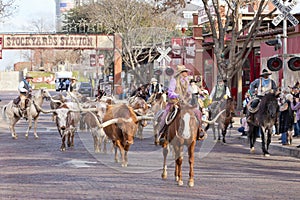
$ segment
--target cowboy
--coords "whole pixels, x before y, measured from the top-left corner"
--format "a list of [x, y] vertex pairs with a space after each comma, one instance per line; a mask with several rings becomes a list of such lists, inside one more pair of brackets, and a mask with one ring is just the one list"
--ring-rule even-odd
[[[166, 138], [166, 134], [165, 134], [168, 125], [165, 122], [166, 117], [168, 114], [172, 105], [177, 103], [180, 101], [186, 103], [190, 103], [190, 102], [192, 98], [192, 90], [191, 86], [189, 82], [188, 73], [191, 70], [187, 69], [184, 65], [178, 65], [177, 67], [177, 71], [174, 75], [174, 76], [170, 81], [168, 91], [168, 98], [169, 100], [163, 115], [161, 119], [162, 119], [160, 125], [161, 129], [159, 133], [158, 139], [160, 142], [160, 144], [165, 144]], [[205, 134], [199, 125], [198, 135], [197, 133], [197, 139], [199, 140], [204, 138]], [[201, 114], [200, 110], [196, 109], [194, 109], [194, 111], [199, 122], [201, 122]]]
[[[250, 106], [248, 106], [248, 110], [251, 112], [247, 114], [249, 115], [250, 113], [254, 113], [258, 110], [256, 109], [259, 103], [261, 98], [266, 94], [272, 92], [276, 92], [277, 90], [277, 86], [274, 80], [273, 80], [269, 77], [272, 73], [267, 70], [268, 69], [263, 69], [261, 75], [260, 73], [260, 77], [254, 80], [250, 85], [249, 92], [252, 98], [250, 102]], [[252, 116], [251, 114], [249, 118], [248, 116], [248, 123], [251, 123], [252, 121], [251, 116]]]
[[[28, 74], [27, 74], [25, 78], [19, 83], [18, 90], [20, 94], [19, 95], [16, 99], [14, 99], [13, 103], [17, 106], [21, 108], [22, 113], [23, 117], [24, 117], [26, 109], [28, 106], [27, 99], [30, 99], [31, 97], [32, 87], [30, 83], [33, 78], [33, 77]], [[21, 105], [18, 104], [21, 102]]]
[[155, 99], [156, 94], [160, 94], [163, 93], [162, 84], [159, 84], [156, 78], [152, 78], [150, 82], [150, 84], [148, 88], [148, 96], [147, 100], [149, 104], [150, 103]]
[[156, 78], [152, 78], [150, 82], [150, 87], [148, 93], [150, 97], [152, 94], [160, 93], [163, 93], [162, 85], [158, 83], [157, 79]]
[[216, 83], [215, 88], [214, 86], [210, 95], [210, 99], [213, 101], [219, 101], [223, 98], [228, 99], [226, 98], [231, 98], [231, 95], [229, 87], [225, 85], [225, 81], [221, 78], [223, 77], [218, 76], [217, 81], [217, 85]]

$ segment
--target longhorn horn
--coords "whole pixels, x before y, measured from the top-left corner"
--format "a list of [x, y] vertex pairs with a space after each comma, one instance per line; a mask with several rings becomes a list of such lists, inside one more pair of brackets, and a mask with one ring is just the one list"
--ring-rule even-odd
[[34, 102], [36, 101], [33, 101], [34, 105], [38, 108], [37, 109], [44, 113], [53, 113], [57, 110], [45, 110], [39, 106], [39, 105]]
[[50, 99], [53, 103], [64, 103], [62, 101], [53, 99], [51, 96]]
[[221, 111], [214, 119], [210, 121], [211, 120], [205, 120], [203, 119], [202, 121], [209, 124], [215, 124], [216, 121], [221, 115], [222, 114], [226, 111], [225, 109]]
[[137, 119], [138, 121], [143, 120], [152, 120], [155, 118], [150, 116], [144, 115], [146, 116], [137, 116]]
[[91, 108], [87, 109], [83, 108], [79, 101], [72, 93], [68, 92], [68, 95], [71, 96], [72, 100], [73, 98], [77, 104], [80, 111], [78, 112], [86, 112], [93, 111], [97, 112], [99, 110], [96, 108]]
[[134, 109], [135, 114], [140, 115], [144, 115], [144, 114], [141, 110], [143, 109]]
[[93, 112], [89, 111], [86, 112], [88, 112], [94, 117], [98, 127], [100, 128], [104, 128], [108, 126], [116, 123], [127, 122], [132, 122], [132, 118], [127, 119], [123, 118], [118, 118], [112, 119], [102, 123], [100, 123], [97, 117]]

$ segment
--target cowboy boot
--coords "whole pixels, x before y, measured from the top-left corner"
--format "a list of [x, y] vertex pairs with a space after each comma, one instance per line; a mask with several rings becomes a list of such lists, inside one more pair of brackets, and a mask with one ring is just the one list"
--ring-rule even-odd
[[197, 133], [197, 140], [205, 140], [207, 137], [207, 133], [200, 127], [199, 126]]

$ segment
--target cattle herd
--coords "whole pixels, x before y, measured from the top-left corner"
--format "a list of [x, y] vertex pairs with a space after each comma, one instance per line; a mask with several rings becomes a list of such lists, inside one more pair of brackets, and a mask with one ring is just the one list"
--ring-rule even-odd
[[[36, 125], [40, 113], [51, 114], [61, 138], [61, 145], [60, 150], [65, 151], [69, 148], [74, 146], [74, 135], [76, 131], [87, 129], [92, 135], [94, 142], [94, 148], [95, 154], [106, 150], [106, 145], [108, 141], [112, 142], [114, 149], [114, 158], [117, 163], [119, 157], [118, 152], [120, 152], [121, 163], [122, 167], [127, 167], [128, 161], [127, 154], [137, 134], [142, 138], [143, 127], [147, 125], [147, 121], [151, 120], [154, 127], [154, 133], [157, 134], [157, 125], [161, 115], [162, 111], [166, 105], [166, 102], [157, 101], [150, 105], [143, 99], [139, 97], [133, 97], [126, 102], [118, 102], [111, 96], [103, 96], [99, 99], [90, 99], [82, 96], [78, 93], [74, 92], [62, 93], [53, 96], [45, 89], [40, 89], [31, 100], [31, 107], [27, 114], [28, 124], [27, 137], [33, 121]], [[169, 141], [173, 148], [178, 150], [176, 159], [182, 160], [182, 153], [183, 145], [190, 144], [195, 145], [198, 127], [201, 126], [202, 121], [197, 121], [192, 111], [194, 108], [185, 105], [184, 118], [177, 118], [183, 125], [177, 126], [175, 123], [174, 128], [169, 130], [168, 137], [175, 133], [174, 137], [179, 137], [176, 143]], [[15, 124], [22, 118], [18, 107], [13, 105], [12, 101], [2, 108], [2, 116], [8, 121], [10, 130], [14, 139], [18, 138], [14, 128]], [[50, 109], [43, 109], [44, 98], [50, 101]], [[191, 167], [189, 186], [193, 186], [193, 170]], [[179, 185], [182, 185], [181, 172], [177, 172], [177, 180]], [[166, 170], [164, 166], [164, 178], [166, 178]], [[190, 133], [180, 133], [186, 130]], [[35, 129], [35, 138], [38, 137]], [[186, 127], [191, 125], [191, 129]], [[157, 140], [153, 142], [157, 145]], [[176, 169], [181, 169], [181, 165]], [[190, 153], [192, 157], [194, 153]], [[194, 151], [192, 148], [190, 151]]]

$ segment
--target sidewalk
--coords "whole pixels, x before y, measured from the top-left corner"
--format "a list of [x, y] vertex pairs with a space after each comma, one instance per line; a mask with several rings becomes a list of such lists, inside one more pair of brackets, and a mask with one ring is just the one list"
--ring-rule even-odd
[[[279, 139], [281, 135], [272, 135], [272, 138], [270, 146], [270, 150], [274, 149], [280, 151], [289, 156], [300, 158], [300, 148], [297, 148], [298, 145], [300, 145], [300, 137], [292, 139], [292, 144], [290, 145], [283, 145], [281, 144], [281, 140], [277, 140]], [[231, 135], [233, 137], [237, 137], [241, 140], [246, 143], [248, 142], [248, 140], [247, 136], [241, 136], [241, 133], [237, 131], [237, 127], [238, 129], [240, 126], [240, 117], [234, 117], [234, 122]], [[261, 144], [261, 139], [259, 138], [257, 138], [257, 143]]]

